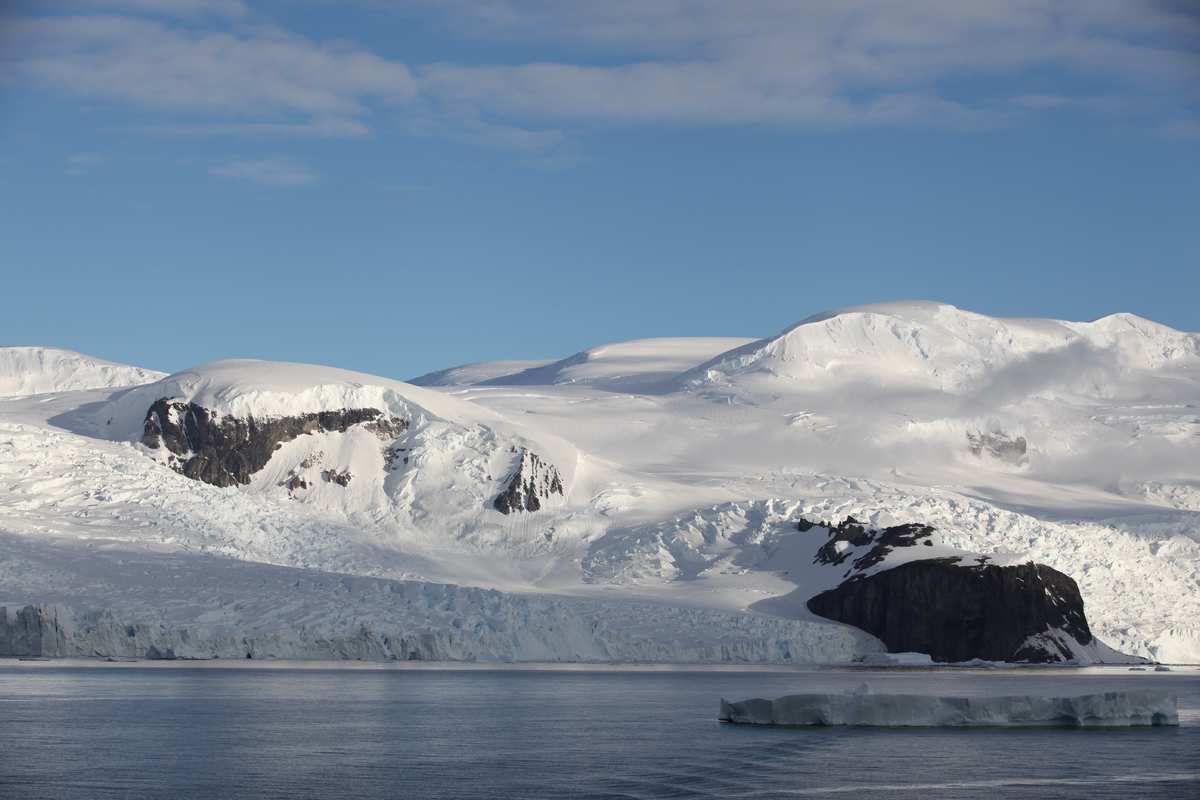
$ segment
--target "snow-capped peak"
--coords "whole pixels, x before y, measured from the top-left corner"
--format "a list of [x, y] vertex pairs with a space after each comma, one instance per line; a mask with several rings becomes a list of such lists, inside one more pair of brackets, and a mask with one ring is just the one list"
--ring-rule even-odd
[[137, 385], [147, 383], [163, 377], [164, 373], [109, 361], [69, 350], [36, 346], [0, 347], [0, 396], [18, 396]]
[[1034, 361], [1046, 357], [1046, 370], [1057, 372], [1072, 365], [1116, 371], [1156, 369], [1172, 363], [1200, 367], [1200, 338], [1124, 313], [1089, 322], [998, 318], [959, 309], [949, 304], [926, 301], [905, 301], [851, 307], [811, 316], [775, 336], [756, 341], [720, 355], [681, 376], [682, 387], [731, 384], [762, 379], [781, 381], [812, 389], [843, 382], [866, 382], [894, 387], [910, 386], [954, 392], [974, 389], [999, 370], [1021, 364], [1036, 368]]

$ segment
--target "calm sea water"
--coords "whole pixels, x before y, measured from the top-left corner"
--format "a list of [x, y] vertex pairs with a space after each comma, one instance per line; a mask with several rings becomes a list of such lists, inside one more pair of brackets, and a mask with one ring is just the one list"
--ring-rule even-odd
[[[0, 662], [0, 798], [72, 800], [230, 798], [770, 798], [817, 796], [879, 798], [1200, 798], [1200, 672], [1143, 673], [1109, 670], [944, 671], [414, 668], [374, 666], [65, 665], [60, 663]], [[718, 724], [718, 700], [806, 691], [843, 691], [867, 680], [876, 690], [958, 694], [1072, 693], [1128, 688], [1170, 688], [1179, 693], [1183, 726], [1175, 729], [1111, 730], [1025, 729], [774, 729]]]

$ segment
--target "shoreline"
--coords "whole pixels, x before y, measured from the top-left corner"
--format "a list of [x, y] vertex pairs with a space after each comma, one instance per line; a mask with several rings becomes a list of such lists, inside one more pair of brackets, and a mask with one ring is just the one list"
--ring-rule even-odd
[[1169, 664], [1169, 670], [1157, 671], [1152, 664], [1138, 669], [1126, 664], [1024, 664], [966, 665], [940, 664], [920, 666], [869, 665], [853, 663], [835, 664], [770, 664], [611, 662], [504, 662], [482, 661], [397, 661], [279, 659], [109, 659], [104, 657], [28, 658], [2, 657], [0, 661], [0, 669], [26, 667], [33, 669], [71, 668], [136, 669], [315, 670], [403, 671], [608, 672], [782, 673], [826, 672], [903, 674], [940, 672], [1004, 674], [1116, 674], [1167, 675], [1200, 671], [1200, 664]]

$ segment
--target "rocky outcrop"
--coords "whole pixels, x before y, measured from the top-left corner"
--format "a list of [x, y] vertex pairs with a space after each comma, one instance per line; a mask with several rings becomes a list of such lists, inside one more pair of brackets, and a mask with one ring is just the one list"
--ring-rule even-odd
[[[851, 563], [851, 570], [860, 572], [881, 563], [894, 549], [921, 544], [932, 547], [931, 538], [935, 531], [930, 525], [908, 524], [872, 530], [851, 516], [838, 525], [821, 524], [829, 529], [830, 537], [817, 552], [814, 563], [839, 565], [852, 556], [856, 556]], [[816, 526], [806, 520], [801, 520], [796, 526], [803, 532]], [[864, 552], [857, 549], [870, 545], [869, 549]]]
[[344, 487], [348, 486], [352, 478], [351, 472], [347, 469], [340, 470], [334, 469], [322, 470], [322, 479], [328, 482]]
[[551, 464], [542, 460], [538, 455], [524, 448], [518, 451], [514, 448], [513, 452], [519, 452], [519, 461], [513, 473], [507, 480], [505, 488], [493, 503], [495, 509], [506, 515], [518, 511], [535, 512], [553, 495], [564, 496], [564, 491], [562, 481], [557, 469]]
[[164, 448], [170, 453], [169, 463], [177, 471], [196, 480], [223, 487], [249, 483], [252, 476], [266, 465], [277, 447], [302, 435], [323, 432], [344, 432], [352, 426], [362, 425], [385, 439], [394, 439], [408, 429], [409, 420], [387, 415], [375, 408], [346, 409], [267, 418], [225, 416], [194, 403], [164, 399], [153, 402], [145, 417], [142, 443], [153, 449]]
[[1013, 437], [1003, 432], [974, 432], [968, 431], [966, 435], [970, 452], [977, 457], [987, 454], [995, 458], [1017, 465], [1023, 464], [1027, 459], [1028, 444], [1024, 436]]
[[308, 481], [301, 476], [292, 471], [287, 476], [279, 485], [287, 490], [290, 497], [294, 497], [298, 493], [308, 489], [309, 485]]
[[955, 557], [910, 561], [869, 575], [854, 575], [835, 588], [812, 597], [807, 604], [810, 611], [822, 617], [851, 625], [876, 636], [893, 652], [922, 652], [941, 662], [958, 662], [976, 659], [1003, 661], [1054, 662], [1073, 659], [1077, 645], [1086, 646], [1093, 641], [1076, 581], [1055, 569], [1032, 563], [1008, 566], [985, 564], [963, 565]]
[[807, 600], [807, 608], [817, 615], [856, 627], [877, 637], [893, 652], [920, 652], [947, 663], [977, 659], [1004, 661], [1054, 662], [1077, 658], [1094, 642], [1077, 585], [1068, 575], [1039, 564], [995, 565], [988, 556], [956, 550], [936, 541], [936, 529], [928, 525], [908, 524], [875, 529], [849, 517], [841, 524], [797, 522], [800, 531], [816, 529], [829, 535], [816, 551], [812, 563], [841, 568], [842, 583]]

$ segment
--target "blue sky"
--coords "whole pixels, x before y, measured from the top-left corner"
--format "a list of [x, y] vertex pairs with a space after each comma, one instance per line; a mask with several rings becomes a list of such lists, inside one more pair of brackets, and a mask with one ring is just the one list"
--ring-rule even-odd
[[1187, 2], [1031, 0], [973, 4], [947, 0], [812, 2], [620, 0], [605, 3], [486, 0], [323, 2], [319, 0], [15, 0], [0, 15], [0, 274], [7, 302], [0, 318], [0, 344], [53, 344], [170, 371], [228, 355], [315, 361], [403, 378], [465, 361], [560, 356], [602, 342], [659, 335], [767, 335], [821, 309], [888, 299], [928, 297], [986, 313], [1085, 319], [1127, 310], [1185, 329], [1200, 330], [1200, 21]]

